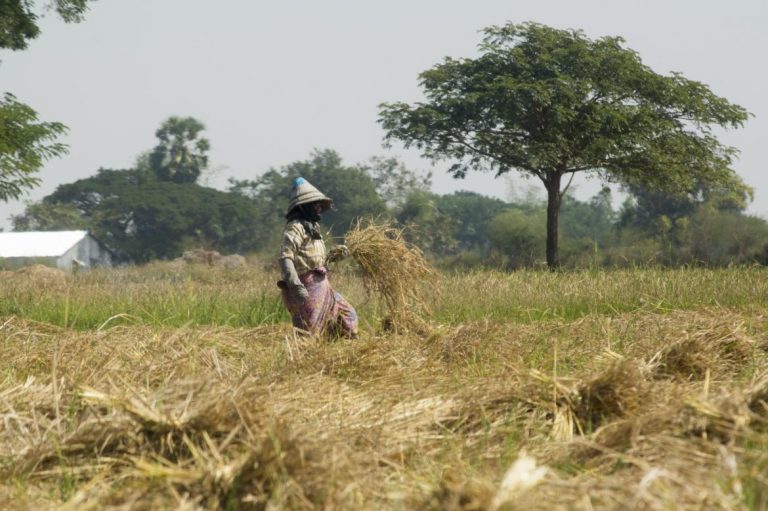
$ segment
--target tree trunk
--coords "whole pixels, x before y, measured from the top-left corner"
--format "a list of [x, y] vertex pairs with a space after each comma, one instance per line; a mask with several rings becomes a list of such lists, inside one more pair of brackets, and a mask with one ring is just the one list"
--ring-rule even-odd
[[547, 227], [546, 250], [546, 258], [547, 264], [550, 270], [556, 270], [559, 266], [558, 235], [558, 219], [561, 202], [561, 197], [560, 190], [562, 174], [560, 171], [549, 171], [544, 181], [548, 196], [547, 205]]

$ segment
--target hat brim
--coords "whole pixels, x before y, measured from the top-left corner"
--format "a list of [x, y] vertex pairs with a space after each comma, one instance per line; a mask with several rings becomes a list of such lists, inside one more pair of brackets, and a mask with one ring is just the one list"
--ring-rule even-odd
[[297, 207], [303, 205], [315, 203], [321, 203], [323, 206], [321, 213], [324, 213], [332, 208], [333, 204], [333, 200], [329, 198], [318, 199], [316, 198], [309, 198], [308, 200], [298, 201], [290, 207], [287, 213], [289, 214]]

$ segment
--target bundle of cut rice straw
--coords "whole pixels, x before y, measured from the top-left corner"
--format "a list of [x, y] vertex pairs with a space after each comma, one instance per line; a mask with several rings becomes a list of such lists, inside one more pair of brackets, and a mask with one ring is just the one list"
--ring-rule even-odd
[[439, 291], [438, 273], [425, 259], [420, 249], [407, 243], [404, 239], [401, 230], [388, 224], [377, 224], [370, 221], [359, 221], [345, 236], [345, 243], [350, 250], [350, 254], [361, 268], [366, 290], [381, 297], [389, 310], [389, 317], [385, 320], [393, 330], [401, 332], [409, 331], [424, 332], [428, 330], [427, 319], [431, 313], [424, 291], [427, 286], [434, 292]]

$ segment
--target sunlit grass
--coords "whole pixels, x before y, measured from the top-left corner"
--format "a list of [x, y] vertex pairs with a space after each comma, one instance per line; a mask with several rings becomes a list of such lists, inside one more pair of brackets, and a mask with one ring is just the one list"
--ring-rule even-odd
[[295, 335], [279, 300], [275, 270], [255, 266], [235, 271], [196, 266], [159, 265], [82, 273], [57, 284], [5, 274], [0, 294], [0, 417], [0, 509], [78, 509], [87, 502], [95, 509], [238, 509], [257, 502], [256, 509], [491, 509], [509, 468], [524, 451], [549, 468], [549, 476], [513, 503], [515, 509], [765, 509], [766, 397], [768, 393], [768, 278], [761, 268], [662, 270], [477, 272], [443, 275], [440, 281], [417, 283], [439, 291], [430, 302], [435, 315], [427, 333], [394, 334], [381, 328], [382, 304], [368, 295], [350, 263], [331, 273], [332, 283], [357, 306], [363, 326], [359, 340], [321, 342]]
[[[431, 303], [436, 322], [452, 324], [481, 319], [521, 322], [557, 319], [574, 319], [593, 313], [610, 315], [634, 311], [660, 312], [714, 306], [743, 308], [768, 305], [768, 272], [763, 267], [713, 269], [645, 269], [590, 271], [519, 271], [515, 272], [483, 271], [447, 275], [439, 282], [417, 282], [412, 285], [440, 290]], [[255, 268], [232, 271], [202, 267], [177, 267], [159, 264], [143, 268], [128, 268], [109, 271], [95, 271], [69, 277], [66, 286], [50, 286], [30, 279], [6, 278], [0, 290], [0, 315], [13, 315], [56, 325], [79, 329], [90, 329], [117, 324], [254, 326], [287, 322], [289, 318], [281, 303], [276, 281], [279, 277], [275, 271]], [[332, 284], [356, 306], [364, 323], [375, 326], [384, 312], [376, 297], [368, 296], [359, 277], [351, 266], [344, 266], [340, 271], [331, 273]]]
[[768, 304], [768, 271], [761, 267], [747, 268], [703, 269], [637, 269], [592, 271], [588, 270], [555, 272], [541, 271], [522, 271], [512, 272], [484, 271], [454, 275], [446, 280], [446, 288], [437, 311], [437, 318], [441, 321], [453, 323], [485, 318], [494, 320], [526, 322], [550, 319], [572, 319], [595, 313], [609, 315], [634, 311], [646, 311], [661, 312], [711, 306], [738, 307], [764, 306]]

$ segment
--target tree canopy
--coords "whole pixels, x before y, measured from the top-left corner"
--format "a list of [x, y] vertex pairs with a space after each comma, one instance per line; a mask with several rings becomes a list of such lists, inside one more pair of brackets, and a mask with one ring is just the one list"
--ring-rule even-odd
[[67, 146], [57, 141], [58, 137], [66, 132], [66, 127], [60, 123], [39, 121], [36, 111], [17, 100], [12, 94], [6, 93], [0, 101], [0, 200], [18, 199], [26, 189], [30, 189], [39, 184], [39, 179], [34, 175], [42, 166], [46, 160], [67, 153]]
[[454, 160], [449, 171], [456, 177], [465, 177], [470, 170], [492, 170], [498, 175], [514, 170], [540, 179], [547, 190], [547, 261], [551, 268], [558, 266], [558, 217], [561, 201], [569, 182], [563, 181], [578, 172], [592, 172], [609, 181], [640, 185], [678, 193], [687, 193], [699, 183], [740, 183], [731, 166], [736, 150], [721, 144], [712, 132], [711, 126], [738, 127], [749, 118], [746, 110], [712, 93], [705, 84], [685, 78], [679, 72], [661, 76], [642, 63], [639, 54], [624, 47], [620, 37], [604, 37], [592, 41], [579, 30], [561, 30], [534, 23], [486, 27], [478, 58], [448, 59], [421, 74], [419, 80], [427, 100], [416, 104], [392, 103], [381, 105], [380, 122], [386, 131], [386, 141], [398, 140], [418, 148], [429, 158]]
[[444, 195], [437, 198], [436, 205], [439, 210], [451, 218], [456, 227], [455, 235], [460, 247], [465, 250], [487, 248], [489, 241], [488, 229], [492, 219], [510, 206], [502, 200], [488, 197], [472, 192], [461, 191], [448, 195]]
[[456, 236], [457, 222], [438, 207], [439, 197], [435, 194], [421, 190], [414, 190], [396, 210], [396, 219], [405, 229], [406, 239], [420, 247], [423, 251], [432, 256], [445, 256], [455, 251], [458, 245]]
[[430, 192], [432, 181], [432, 172], [421, 174], [410, 169], [401, 161], [392, 157], [387, 158], [379, 156], [373, 156], [365, 163], [358, 166], [362, 171], [369, 175], [378, 194], [388, 207], [396, 207], [403, 204], [410, 194], [417, 191]]
[[159, 180], [166, 181], [171, 181], [178, 184], [196, 182], [203, 171], [207, 168], [208, 162], [207, 153], [211, 147], [208, 140], [199, 136], [205, 128], [203, 123], [192, 117], [180, 117], [172, 116], [164, 122], [156, 132], [159, 142], [149, 155], [149, 164]]
[[[198, 136], [204, 125], [195, 119], [171, 117], [156, 132], [159, 143], [152, 153], [140, 155], [136, 168], [123, 170], [100, 169], [96, 175], [60, 186], [40, 203], [29, 204], [24, 214], [13, 217], [14, 230], [86, 228], [124, 260], [139, 262], [177, 257], [187, 248], [199, 247], [212, 248], [228, 252], [245, 252], [261, 248], [268, 238], [256, 220], [261, 212], [257, 204], [245, 197], [200, 186], [194, 183], [207, 160], [203, 153], [209, 149], [208, 141]], [[152, 155], [170, 155], [170, 159], [157, 157], [158, 166], [152, 165]]]
[[[259, 242], [263, 241], [259, 225], [253, 220], [259, 212], [253, 202], [243, 197], [190, 183], [180, 184], [158, 180], [154, 175], [130, 169], [122, 170], [101, 169], [97, 175], [58, 187], [55, 192], [45, 198], [43, 202], [50, 210], [74, 208], [78, 212], [94, 235], [126, 260], [137, 262], [178, 257], [184, 249], [202, 246], [228, 252], [244, 252], [261, 248]], [[45, 208], [30, 212], [39, 217], [47, 212]]]
[[88, 219], [82, 215], [74, 205], [63, 203], [47, 203], [41, 202], [28, 203], [23, 213], [11, 216], [14, 231], [46, 231], [69, 230], [85, 230], [89, 228]]
[[[31, 0], [1, 0], [0, 5], [0, 48], [15, 50], [22, 50], [26, 48], [29, 40], [36, 38], [40, 32], [38, 24], [39, 14], [34, 10], [35, 3]], [[81, 21], [85, 12], [88, 8], [88, 2], [94, 0], [53, 0], [46, 6], [53, 9], [65, 22], [76, 22]]]
[[[39, 171], [46, 160], [67, 153], [67, 145], [56, 141], [66, 132], [66, 128], [62, 123], [40, 121], [34, 109], [18, 101], [14, 95], [6, 92], [0, 101], [0, 200], [5, 201], [18, 198], [27, 190], [39, 185], [39, 179], [34, 175]], [[29, 40], [39, 36], [38, 17], [32, 0], [0, 0], [0, 49], [21, 50], [26, 48]], [[65, 22], [79, 22], [88, 7], [89, 0], [52, 0], [49, 5]]]

